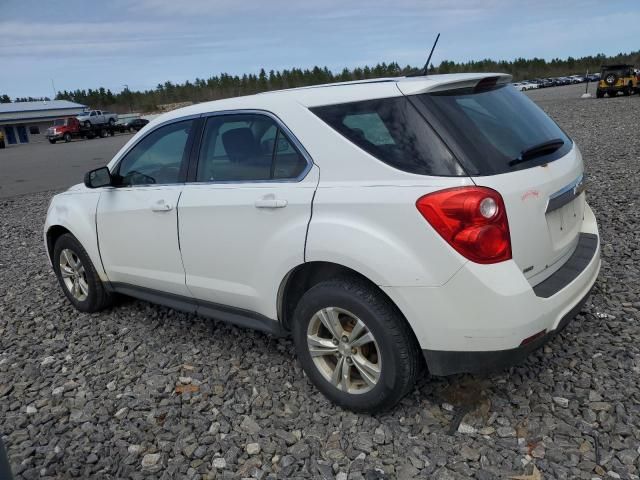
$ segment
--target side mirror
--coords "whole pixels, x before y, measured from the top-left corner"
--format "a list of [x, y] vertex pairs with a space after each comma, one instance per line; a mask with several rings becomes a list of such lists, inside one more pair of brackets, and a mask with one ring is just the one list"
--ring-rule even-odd
[[86, 173], [84, 179], [84, 183], [87, 188], [98, 188], [112, 185], [112, 178], [109, 169], [106, 167], [101, 167]]

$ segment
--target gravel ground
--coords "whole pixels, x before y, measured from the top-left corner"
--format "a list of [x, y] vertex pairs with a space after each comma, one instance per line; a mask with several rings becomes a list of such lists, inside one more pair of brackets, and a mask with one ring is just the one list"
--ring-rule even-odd
[[332, 406], [308, 383], [294, 357], [293, 343], [137, 301], [125, 301], [109, 311], [93, 315], [77, 313], [63, 297], [42, 252], [41, 227], [50, 193], [0, 199], [0, 426], [17, 478], [302, 478], [373, 479], [378, 478], [489, 479], [531, 474], [530, 479], [638, 478], [640, 433], [639, 259], [640, 221], [637, 181], [640, 165], [640, 97], [581, 101], [579, 88], [566, 87], [530, 93], [579, 143], [588, 169], [588, 198], [598, 217], [602, 236], [603, 267], [594, 291], [582, 313], [561, 335], [519, 367], [490, 376], [455, 376], [444, 379], [422, 379], [416, 388], [395, 410], [380, 416], [355, 415]]

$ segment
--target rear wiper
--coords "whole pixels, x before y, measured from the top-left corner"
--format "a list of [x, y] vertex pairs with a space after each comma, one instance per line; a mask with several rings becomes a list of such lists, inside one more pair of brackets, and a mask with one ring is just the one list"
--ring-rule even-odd
[[512, 166], [520, 163], [525, 162], [543, 155], [551, 153], [557, 150], [563, 146], [565, 142], [560, 138], [555, 138], [535, 145], [525, 149], [521, 153], [519, 157], [510, 161], [508, 166]]

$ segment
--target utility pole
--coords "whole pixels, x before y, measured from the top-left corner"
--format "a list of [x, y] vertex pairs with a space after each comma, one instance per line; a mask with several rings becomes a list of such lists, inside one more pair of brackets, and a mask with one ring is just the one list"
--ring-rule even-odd
[[128, 101], [130, 109], [130, 113], [132, 113], [132, 99], [131, 92], [129, 88], [128, 84], [123, 84], [127, 93]]

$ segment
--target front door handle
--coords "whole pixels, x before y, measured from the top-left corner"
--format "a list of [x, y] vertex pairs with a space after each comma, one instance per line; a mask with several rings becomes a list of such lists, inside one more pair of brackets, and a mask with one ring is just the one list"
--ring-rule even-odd
[[288, 203], [287, 200], [282, 199], [268, 198], [264, 198], [255, 201], [255, 208], [282, 208], [286, 207]]
[[151, 209], [154, 212], [165, 212], [170, 211], [174, 208], [171, 204], [167, 203], [163, 200], [159, 200], [159, 201], [152, 204]]

